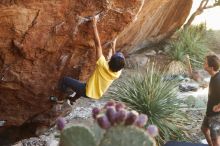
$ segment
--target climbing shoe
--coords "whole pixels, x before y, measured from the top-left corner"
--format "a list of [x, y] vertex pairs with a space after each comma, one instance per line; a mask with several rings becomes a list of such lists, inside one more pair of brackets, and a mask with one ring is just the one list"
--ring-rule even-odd
[[50, 101], [55, 102], [59, 101], [57, 100], [59, 99], [55, 96], [51, 96], [49, 97]]
[[50, 101], [54, 102], [55, 103], [61, 104], [65, 101], [61, 100], [57, 100], [59, 99], [55, 96], [50, 96]]

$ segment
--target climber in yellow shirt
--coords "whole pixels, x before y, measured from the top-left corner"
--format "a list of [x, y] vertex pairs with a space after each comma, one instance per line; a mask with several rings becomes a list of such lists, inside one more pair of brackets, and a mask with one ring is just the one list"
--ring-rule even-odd
[[92, 21], [94, 33], [95, 35], [96, 57], [97, 61], [95, 70], [92, 75], [88, 80], [86, 83], [83, 83], [70, 77], [64, 77], [61, 82], [60, 86], [62, 91], [66, 93], [69, 88], [73, 91], [74, 91], [75, 95], [70, 95], [69, 98], [71, 102], [71, 104], [77, 99], [81, 97], [81, 96], [94, 99], [100, 99], [101, 97], [112, 83], [115, 79], [119, 78], [119, 77], [121, 73], [121, 69], [124, 68], [125, 64], [125, 59], [122, 53], [120, 52], [115, 53], [115, 50], [116, 38], [113, 44], [112, 52], [115, 54], [111, 56], [111, 58], [109, 62], [108, 62], [103, 55], [102, 50], [102, 48], [97, 28], [97, 19], [95, 16]]

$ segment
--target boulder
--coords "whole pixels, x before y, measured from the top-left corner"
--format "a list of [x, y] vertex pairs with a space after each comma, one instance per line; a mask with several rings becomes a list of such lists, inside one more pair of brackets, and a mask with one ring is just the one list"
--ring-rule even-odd
[[[131, 22], [141, 7], [142, 0], [123, 0], [118, 3], [114, 0], [110, 2], [103, 0], [82, 0], [78, 1], [74, 0], [44, 0], [42, 1], [28, 0], [6, 1], [4, 0], [0, 7], [0, 26], [1, 30], [0, 35], [0, 67], [1, 71], [0, 78], [0, 106], [1, 120], [7, 120], [5, 126], [15, 125], [17, 126], [21, 125], [26, 121], [41, 113], [48, 111], [52, 108], [52, 104], [49, 99], [50, 96], [57, 95], [57, 85], [59, 80], [62, 76], [67, 75], [83, 80], [86, 80], [94, 68], [95, 62], [95, 48], [90, 44], [93, 44], [93, 35], [92, 26], [90, 21], [92, 16], [99, 15], [98, 26], [103, 46], [109, 42]], [[104, 46], [104, 55], [109, 52]], [[121, 22], [118, 24], [115, 22]]]
[[137, 16], [134, 22], [124, 29], [124, 30], [119, 36], [119, 40], [118, 47], [127, 52], [131, 53], [138, 50], [138, 49], [146, 47], [159, 42], [164, 39], [170, 36], [179, 28], [180, 28], [185, 21], [191, 9], [192, 4], [192, 0], [174, 0], [176, 1], [168, 0], [145, 0], [141, 10]]

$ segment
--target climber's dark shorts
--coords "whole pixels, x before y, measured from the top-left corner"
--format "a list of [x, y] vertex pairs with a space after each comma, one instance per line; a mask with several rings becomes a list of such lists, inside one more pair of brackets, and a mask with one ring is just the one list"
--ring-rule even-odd
[[76, 95], [73, 98], [72, 100], [74, 101], [81, 97], [82, 96], [88, 98], [86, 95], [86, 83], [83, 83], [70, 77], [65, 77], [61, 80], [60, 84], [60, 88], [62, 92], [66, 92], [68, 88], [71, 88], [75, 93], [76, 91]]
[[215, 115], [217, 116], [209, 116], [211, 117], [205, 116], [202, 124], [202, 127], [210, 129], [210, 134], [212, 139], [215, 139], [220, 136], [220, 115]]

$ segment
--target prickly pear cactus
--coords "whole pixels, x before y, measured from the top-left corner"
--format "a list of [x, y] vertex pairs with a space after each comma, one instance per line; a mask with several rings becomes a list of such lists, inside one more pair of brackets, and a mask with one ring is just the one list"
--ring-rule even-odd
[[97, 145], [99, 145], [100, 142], [104, 135], [105, 131], [106, 130], [101, 129], [97, 124], [98, 123], [94, 123], [88, 127], [90, 128], [90, 129], [94, 135], [95, 140]]
[[141, 114], [135, 111], [131, 111], [123, 104], [112, 101], [108, 101], [104, 107], [100, 109], [95, 107], [92, 111], [92, 115], [95, 123], [86, 122], [82, 125], [83, 122], [80, 121], [81, 125], [73, 125], [72, 127], [63, 129], [61, 128], [60, 146], [156, 146], [155, 142], [153, 138], [158, 135], [158, 128], [154, 125], [150, 125], [146, 130], [146, 126], [148, 118], [147, 115]]
[[155, 145], [153, 140], [152, 139], [147, 133], [147, 132], [142, 129], [138, 128], [134, 126], [114, 126], [116, 127], [111, 127], [111, 128], [107, 130], [104, 136], [101, 141], [100, 145], [98, 146], [153, 146]]
[[81, 125], [75, 125], [69, 128], [67, 128], [61, 133], [60, 140], [60, 146], [97, 146], [95, 138], [93, 134], [90, 130], [90, 129], [85, 126]]

